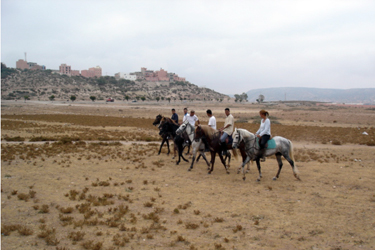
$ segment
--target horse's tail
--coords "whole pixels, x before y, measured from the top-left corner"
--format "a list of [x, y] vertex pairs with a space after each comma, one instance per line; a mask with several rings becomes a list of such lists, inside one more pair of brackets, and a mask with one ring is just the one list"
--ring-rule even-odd
[[297, 167], [296, 164], [294, 157], [293, 148], [293, 143], [289, 140], [290, 149], [289, 151], [289, 155], [290, 157], [294, 163], [294, 171], [298, 174], [299, 172]]
[[234, 156], [237, 161], [238, 159], [238, 153], [236, 149], [232, 149], [233, 155]]

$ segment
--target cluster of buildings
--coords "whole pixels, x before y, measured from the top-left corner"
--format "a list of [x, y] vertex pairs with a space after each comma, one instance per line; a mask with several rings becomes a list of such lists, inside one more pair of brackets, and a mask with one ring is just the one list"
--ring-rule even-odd
[[44, 65], [39, 65], [36, 63], [32, 62], [28, 62], [24, 60], [21, 59], [16, 62], [16, 68], [21, 69], [39, 70], [44, 70], [46, 69]]
[[[59, 70], [51, 70], [55, 73], [58, 73], [62, 75], [75, 76], [83, 76], [87, 78], [101, 77], [102, 75], [102, 70], [100, 66], [90, 68], [87, 70], [81, 70], [81, 72], [78, 70], [72, 70], [70, 65], [64, 64], [59, 65]], [[36, 63], [32, 62], [28, 62], [25, 60], [21, 59], [16, 62], [16, 68], [21, 69], [40, 70], [44, 70], [46, 69], [45, 65], [41, 66]]]
[[149, 82], [162, 82], [181, 81], [185, 83], [186, 79], [178, 76], [177, 74], [173, 73], [169, 73], [163, 69], [162, 68], [158, 71], [147, 70], [147, 68], [142, 67], [140, 72], [126, 73], [122, 73], [120, 72], [115, 74], [115, 78], [118, 79], [123, 79], [135, 81], [136, 80], [143, 80]]
[[62, 64], [59, 67], [59, 73], [62, 74], [72, 76], [82, 76], [88, 78], [101, 77], [102, 75], [102, 70], [100, 66], [90, 68], [87, 70], [81, 70], [81, 72], [78, 71], [80, 70], [72, 70], [70, 65]]
[[[140, 72], [126, 73], [119, 72], [114, 75], [117, 80], [124, 79], [133, 81], [138, 80], [150, 82], [170, 82], [177, 81], [186, 82], [185, 78], [180, 77], [174, 73], [169, 73], [161, 68], [159, 71], [147, 70], [147, 68], [142, 67]], [[87, 78], [102, 77], [102, 70], [100, 66], [90, 68], [87, 70], [72, 70], [70, 65], [64, 64], [59, 65], [59, 70], [51, 70], [55, 73], [58, 73], [62, 75], [75, 76], [82, 76]], [[42, 70], [46, 69], [45, 65], [41, 66], [36, 63], [30, 62], [21, 59], [16, 62], [16, 68], [21, 69]]]

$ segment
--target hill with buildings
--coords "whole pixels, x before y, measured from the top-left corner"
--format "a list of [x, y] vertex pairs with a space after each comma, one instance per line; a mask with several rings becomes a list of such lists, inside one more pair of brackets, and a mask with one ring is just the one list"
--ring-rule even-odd
[[291, 87], [281, 87], [279, 88], [273, 88], [255, 89], [247, 92], [248, 97], [248, 101], [254, 102], [258, 99], [260, 95], [264, 95], [264, 101], [268, 102], [271, 101], [309, 101], [324, 102], [347, 103], [352, 103], [375, 104], [375, 88], [357, 89], [333, 89], [313, 88]]
[[110, 97], [116, 100], [187, 100], [191, 101], [202, 100], [200, 101], [209, 100], [224, 101], [229, 100], [229, 96], [219, 93], [207, 88], [202, 88], [189, 82], [175, 76], [160, 80], [148, 72], [144, 79], [140, 78], [133, 80], [108, 76], [100, 77], [95, 77], [71, 76], [48, 70], [42, 70], [18, 69], [8, 68], [2, 64], [1, 99], [23, 99], [27, 97], [32, 100], [49, 100], [52, 96], [56, 100], [69, 100], [71, 96], [75, 96], [77, 100], [90, 100], [91, 95], [97, 100], [104, 100]]

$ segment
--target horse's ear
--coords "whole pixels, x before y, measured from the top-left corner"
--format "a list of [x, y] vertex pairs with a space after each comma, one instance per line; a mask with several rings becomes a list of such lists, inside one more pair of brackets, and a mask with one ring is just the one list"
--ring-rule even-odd
[[237, 133], [237, 128], [235, 128], [234, 133]]

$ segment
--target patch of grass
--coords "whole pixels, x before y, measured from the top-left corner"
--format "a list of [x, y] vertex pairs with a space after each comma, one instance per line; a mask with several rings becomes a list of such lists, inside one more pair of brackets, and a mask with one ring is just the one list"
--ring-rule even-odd
[[14, 137], [4, 137], [4, 140], [9, 141], [16, 141], [21, 142], [25, 141], [25, 138], [18, 136]]

